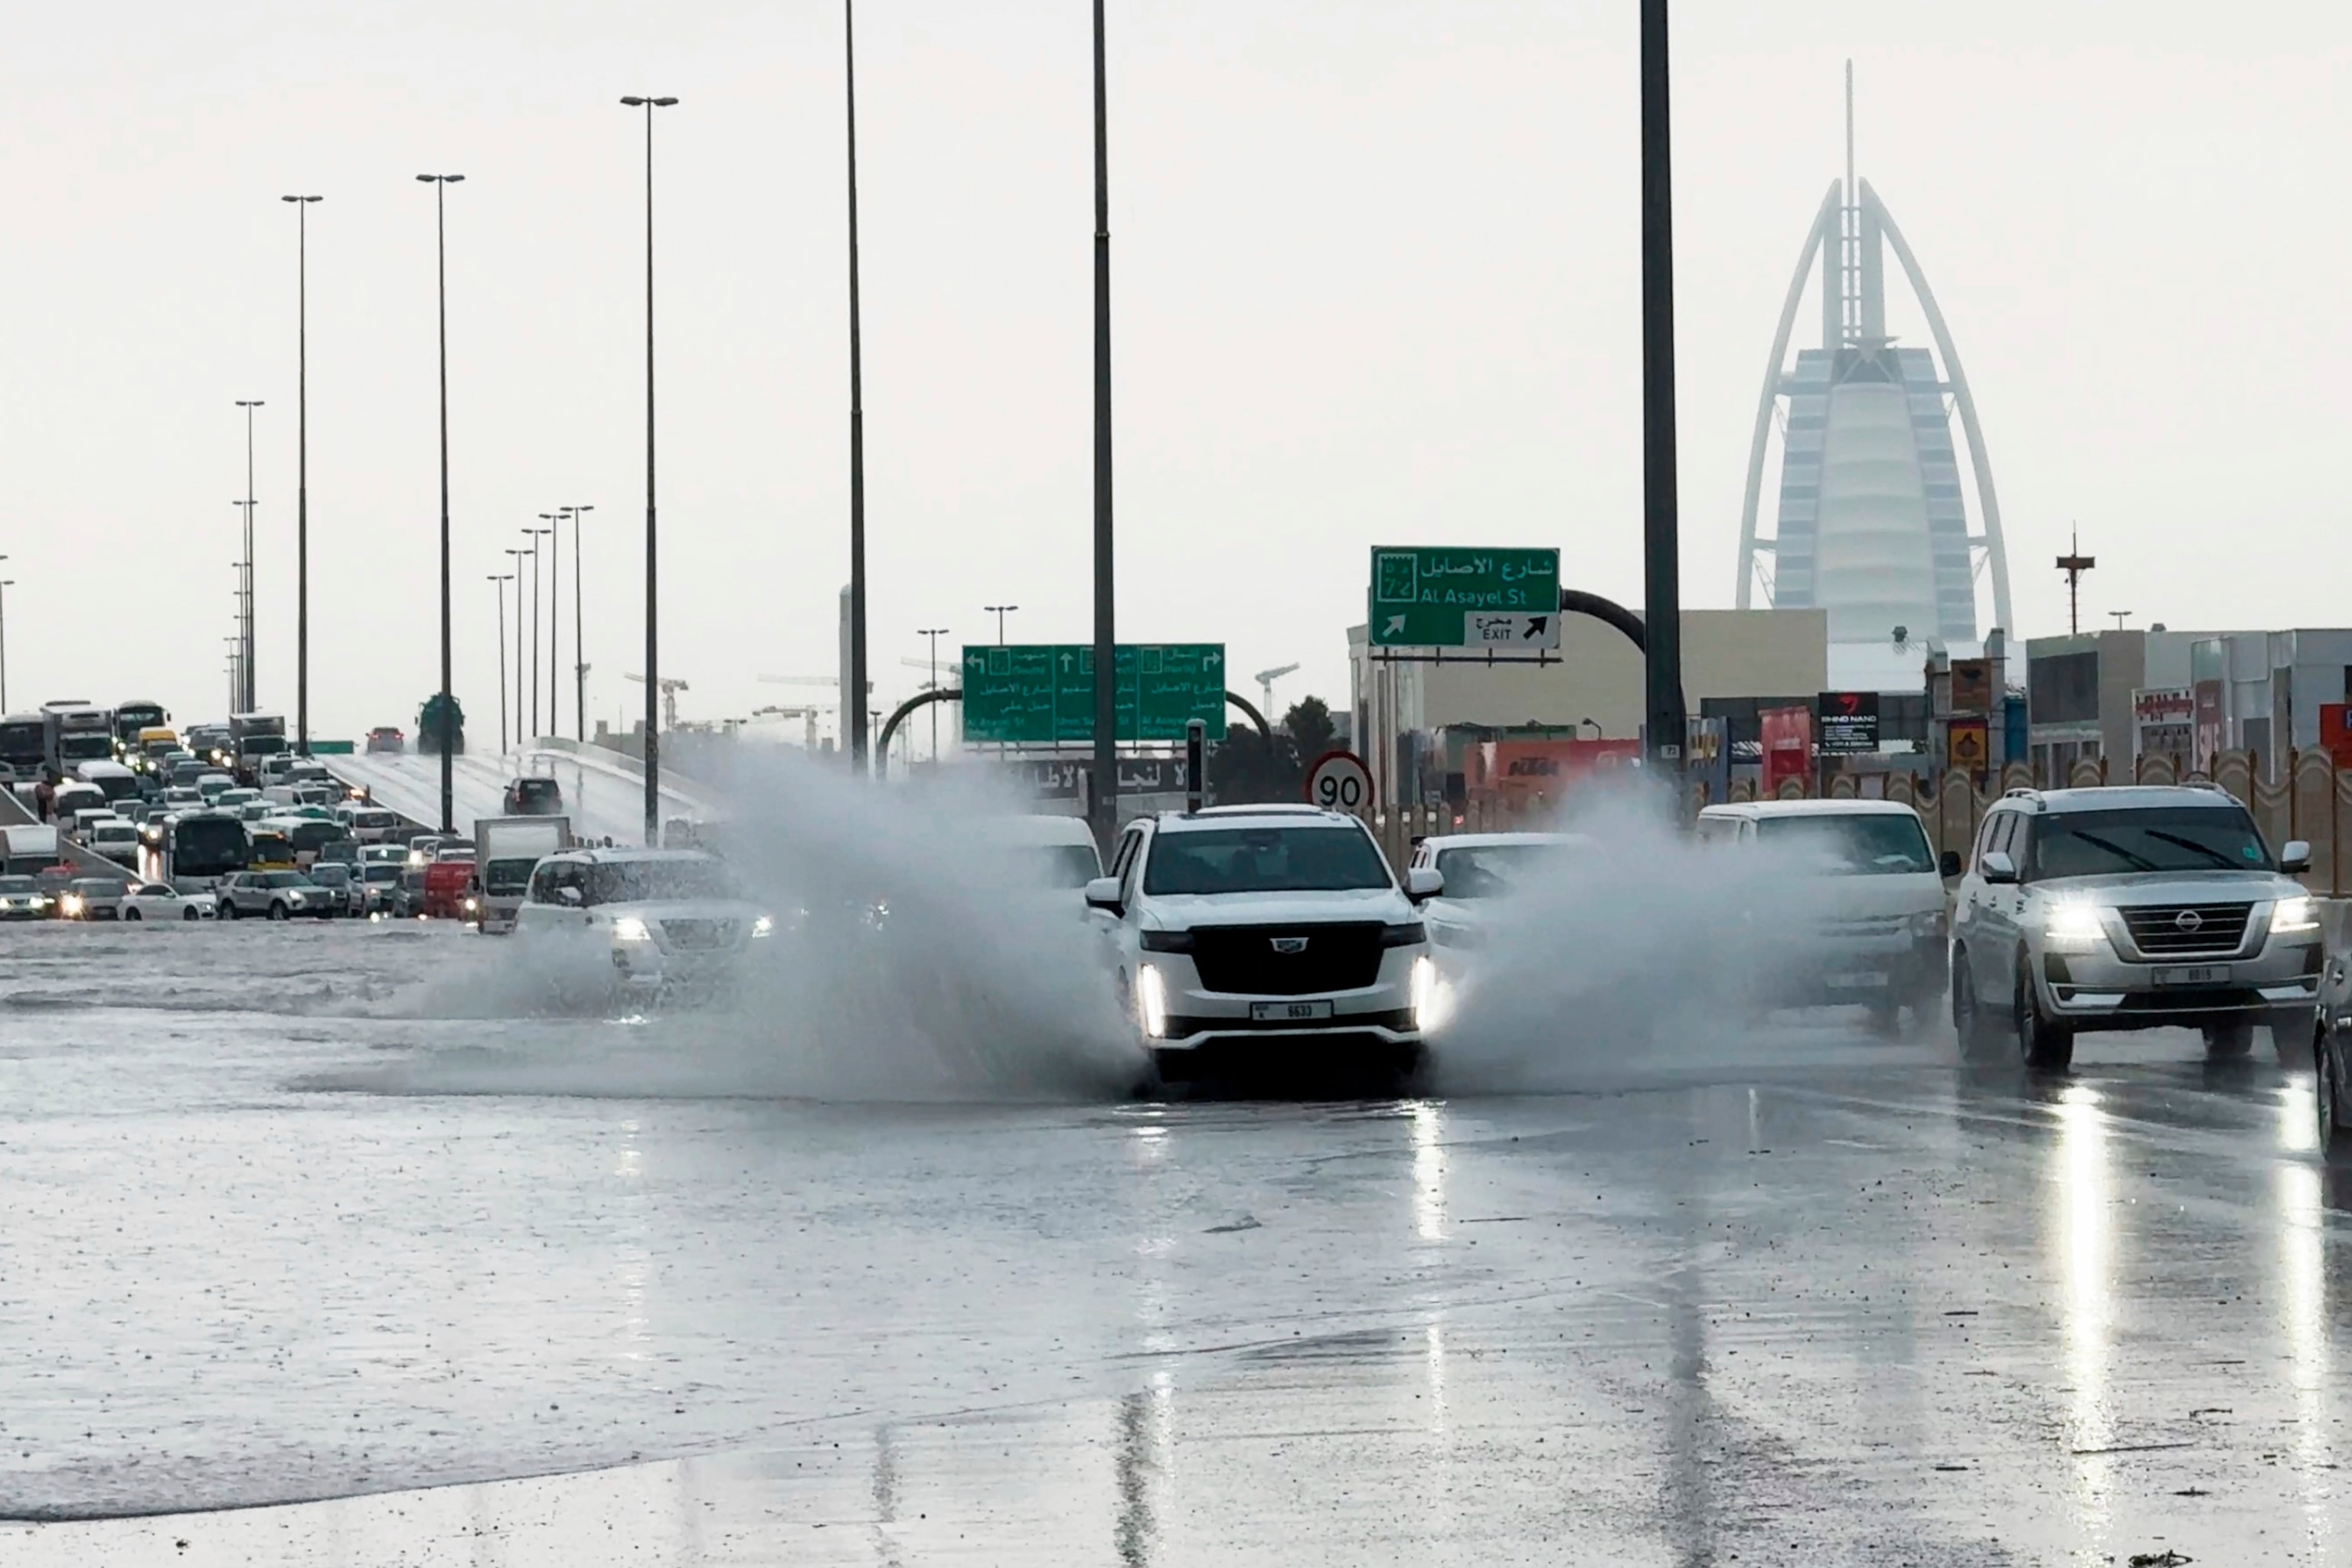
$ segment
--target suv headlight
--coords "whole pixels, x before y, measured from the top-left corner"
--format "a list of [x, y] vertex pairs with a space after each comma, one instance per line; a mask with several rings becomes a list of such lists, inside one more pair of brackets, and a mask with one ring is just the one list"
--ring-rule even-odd
[[2317, 907], [2315, 900], [2307, 895], [2293, 895], [2278, 900], [2273, 908], [2270, 930], [2274, 933], [2288, 933], [2315, 931], [2319, 925]]
[[2045, 929], [2046, 946], [2052, 952], [2084, 953], [2095, 951], [2105, 937], [2098, 906], [2082, 902], [2066, 902], [2053, 906], [2049, 914]]
[[1157, 967], [1148, 964], [1139, 967], [1136, 987], [1140, 1024], [1146, 1037], [1155, 1039], [1163, 1037], [1167, 1027], [1168, 1012], [1165, 982]]
[[615, 941], [633, 943], [651, 941], [651, 930], [642, 918], [624, 914], [613, 921], [612, 934]]
[[1195, 950], [1194, 933], [1188, 930], [1172, 931], [1146, 929], [1139, 931], [1139, 945], [1142, 951], [1162, 952], [1190, 952]]

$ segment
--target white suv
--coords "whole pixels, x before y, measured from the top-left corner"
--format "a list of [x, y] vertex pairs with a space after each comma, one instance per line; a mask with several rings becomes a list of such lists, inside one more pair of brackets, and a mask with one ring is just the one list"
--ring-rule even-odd
[[2066, 1067], [2078, 1032], [2182, 1026], [2201, 1029], [2210, 1057], [2242, 1057], [2250, 1049], [2255, 1023], [2267, 1023], [2282, 1049], [2311, 1039], [2324, 951], [2317, 908], [2292, 874], [2309, 869], [2309, 846], [2292, 840], [2275, 858], [2242, 805], [2213, 786], [2116, 786], [2049, 791], [2013, 790], [1995, 804], [1983, 823], [1953, 911], [1951, 992], [1955, 1025], [1964, 1051], [1988, 1050], [2000, 1024], [2011, 1025], [2029, 1066]]
[[1303, 1045], [1333, 1044], [1364, 1065], [1411, 1072], [1422, 1062], [1424, 1017], [1436, 981], [1419, 904], [1441, 890], [1444, 879], [1432, 868], [1413, 868], [1401, 884], [1363, 825], [1350, 816], [1314, 808], [1257, 805], [1164, 813], [1130, 823], [1118, 842], [1109, 875], [1087, 883], [1085, 899], [1110, 933], [1120, 997], [1166, 1079], [1199, 1077], [1215, 1047], [1243, 1049], [1256, 1065], [1276, 1065]]
[[702, 852], [640, 849], [582, 849], [550, 855], [538, 862], [514, 921], [517, 937], [605, 962], [615, 990], [634, 994], [677, 994], [718, 989], [732, 982], [745, 950], [773, 932], [773, 920], [744, 899], [720, 860]]

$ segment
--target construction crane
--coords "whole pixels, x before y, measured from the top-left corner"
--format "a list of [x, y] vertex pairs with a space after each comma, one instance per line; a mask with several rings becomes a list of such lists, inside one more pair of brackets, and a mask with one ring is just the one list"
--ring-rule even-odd
[[1253, 678], [1261, 688], [1262, 700], [1262, 710], [1270, 724], [1275, 719], [1275, 709], [1272, 692], [1274, 681], [1300, 668], [1298, 662], [1261, 671]]
[[[682, 679], [662, 678], [658, 682], [662, 699], [665, 729], [674, 729], [677, 726], [677, 693], [689, 689], [688, 683]], [[646, 679], [641, 673], [625, 672], [623, 679], [642, 684]]]
[[807, 752], [814, 753], [818, 750], [818, 721], [821, 714], [834, 710], [836, 705], [828, 703], [811, 705], [770, 705], [752, 710], [751, 718], [773, 717], [781, 719], [801, 718], [805, 722], [804, 745]]

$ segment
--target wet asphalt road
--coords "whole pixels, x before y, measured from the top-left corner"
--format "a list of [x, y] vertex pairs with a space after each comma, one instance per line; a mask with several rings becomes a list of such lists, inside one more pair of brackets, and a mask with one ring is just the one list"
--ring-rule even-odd
[[441, 929], [0, 930], [0, 1563], [2104, 1563], [2174, 1550], [2202, 1563], [2351, 1563], [2352, 1184], [2315, 1162], [2307, 1071], [2207, 1068], [2192, 1037], [2087, 1040], [2065, 1079], [1958, 1067], [1948, 1037], [1889, 1047], [1819, 1018], [1678, 1049], [1578, 1093], [1458, 1093], [1374, 1103], [828, 1103], [661, 1064], [726, 1037], [735, 1063], [785, 1046], [759, 1015], [710, 1026], [496, 1016], [495, 946]]

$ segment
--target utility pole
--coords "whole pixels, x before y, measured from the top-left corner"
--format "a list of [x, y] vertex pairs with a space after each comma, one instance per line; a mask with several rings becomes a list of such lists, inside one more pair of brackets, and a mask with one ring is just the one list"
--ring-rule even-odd
[[646, 663], [646, 703], [643, 742], [645, 840], [648, 847], [659, 846], [659, 787], [658, 731], [660, 725], [657, 628], [657, 540], [656, 495], [654, 195], [653, 110], [677, 105], [677, 97], [632, 96], [620, 100], [625, 106], [644, 109], [646, 142], [646, 475], [645, 605]]
[[1115, 615], [1111, 375], [1110, 245], [1108, 226], [1107, 101], [1104, 0], [1094, 0], [1092, 8], [1095, 179], [1094, 288], [1094, 739], [1090, 809], [1097, 845], [1108, 847], [1117, 827], [1116, 713], [1117, 682]]
[[307, 206], [323, 199], [316, 195], [287, 195], [280, 199], [296, 206], [298, 217], [298, 641], [297, 749], [303, 757], [310, 754], [308, 689], [307, 429]]
[[854, 777], [868, 772], [868, 730], [866, 695], [869, 686], [867, 651], [865, 506], [862, 425], [862, 361], [854, 55], [854, 0], [844, 0], [847, 177], [848, 294], [850, 372], [850, 563], [847, 680], [851, 694], [842, 714], [848, 743], [850, 767]]
[[1682, 693], [1678, 570], [1678, 503], [1676, 447], [1667, 0], [1642, 0], [1640, 25], [1645, 543], [1644, 615], [1647, 761], [1662, 783], [1673, 785], [1678, 812], [1687, 725]]
[[2056, 567], [2068, 577], [2070, 613], [2070, 635], [2079, 635], [2079, 582], [2082, 574], [2095, 566], [2095, 558], [2080, 553], [2078, 534], [2070, 528], [2070, 550], [2068, 554], [2056, 558]]

